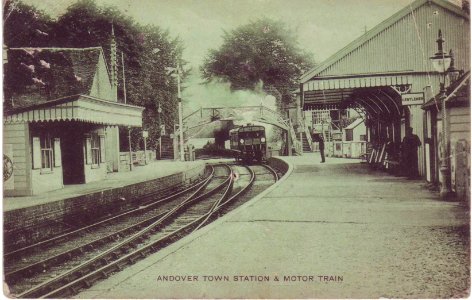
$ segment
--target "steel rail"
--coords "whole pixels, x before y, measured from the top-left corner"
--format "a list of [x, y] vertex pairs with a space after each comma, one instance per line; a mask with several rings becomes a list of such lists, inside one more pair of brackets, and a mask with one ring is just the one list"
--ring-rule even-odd
[[255, 181], [256, 176], [254, 171], [250, 168], [248, 166], [244, 165], [244, 167], [248, 170], [251, 177], [250, 176], [249, 182], [248, 184], [236, 193], [230, 197], [224, 202], [215, 209], [215, 211], [218, 211], [223, 207], [227, 205], [240, 196], [245, 193], [251, 188]]
[[[65, 239], [69, 238], [74, 235], [79, 235], [85, 231], [93, 229], [97, 227], [116, 220], [123, 217], [144, 211], [153, 207], [158, 204], [172, 200], [194, 189], [199, 188], [203, 184], [211, 177], [213, 176], [214, 171], [212, 168], [209, 176], [201, 181], [189, 187], [151, 203], [147, 202], [149, 204], [142, 205], [137, 208], [135, 208], [126, 211], [92, 224], [82, 227], [73, 231], [62, 234], [46, 240], [27, 246], [4, 254], [4, 262], [10, 257], [18, 256], [23, 253], [34, 250], [35, 248], [47, 246], [61, 241]], [[149, 198], [155, 195], [158, 192], [154, 192], [143, 196], [145, 198]]]
[[274, 176], [275, 181], [277, 182], [280, 178], [278, 173], [275, 169], [270, 166], [266, 164], [261, 165], [263, 166], [269, 170]]
[[[194, 203], [211, 196], [230, 183], [232, 177], [228, 176], [228, 178], [212, 190], [204, 194], [195, 197], [206, 185], [201, 187], [183, 202], [168, 212], [158, 220], [119, 244], [64, 273], [52, 279], [42, 283], [18, 295], [19, 298], [35, 298], [50, 297], [47, 295], [55, 294], [59, 294], [71, 284], [84, 280], [85, 285], [88, 285], [87, 280], [89, 274], [94, 274], [96, 269], [109, 265], [113, 266], [117, 264], [116, 262], [121, 261], [120, 255], [124, 255], [132, 248], [136, 247], [138, 243], [142, 242], [148, 238], [153, 232], [161, 229], [170, 218], [181, 211], [185, 208]], [[138, 252], [142, 249], [150, 249], [144, 245], [143, 247], [134, 252]], [[205, 214], [196, 220], [199, 220], [207, 215]], [[194, 220], [191, 224], [195, 224]], [[230, 170], [229, 166], [225, 165]], [[210, 177], [207, 181], [209, 183]]]
[[249, 172], [250, 176], [251, 176], [248, 184], [240, 190], [227, 199], [226, 200], [225, 202], [221, 203], [217, 206], [216, 206], [214, 210], [209, 213], [205, 220], [200, 223], [193, 231], [195, 231], [200, 228], [206, 225], [210, 219], [210, 218], [215, 217], [215, 213], [219, 212], [222, 209], [235, 200], [240, 196], [248, 191], [252, 186], [255, 181], [256, 176], [254, 171], [247, 166], [245, 164], [244, 166]]
[[203, 226], [212, 215], [217, 209], [217, 208], [223, 200], [227, 199], [227, 198], [231, 192], [234, 182], [234, 177], [235, 177], [233, 169], [230, 166], [230, 173], [229, 177], [230, 181], [226, 190], [221, 198], [213, 204], [207, 216], [193, 231], [197, 230]]

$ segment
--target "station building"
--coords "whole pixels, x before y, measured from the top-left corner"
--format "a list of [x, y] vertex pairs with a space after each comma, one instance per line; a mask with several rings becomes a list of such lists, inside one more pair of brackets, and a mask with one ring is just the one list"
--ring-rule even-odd
[[[470, 140], [471, 134], [470, 129], [471, 125], [470, 110], [470, 71], [464, 74], [446, 90], [446, 119], [448, 132], [451, 175], [451, 189], [461, 199], [470, 199]], [[440, 161], [442, 149], [441, 137], [442, 131], [442, 106], [438, 100], [441, 95], [436, 95], [422, 106], [426, 113], [426, 125], [428, 129], [428, 142], [431, 146], [431, 155], [428, 166], [430, 175], [430, 181], [435, 183], [440, 182]]]
[[7, 61], [3, 63], [5, 69], [3, 132], [4, 166], [8, 167], [4, 175], [4, 196], [27, 196], [61, 188], [67, 184], [80, 184], [105, 179], [107, 172], [119, 172], [119, 141], [118, 126], [135, 127], [142, 127], [142, 108], [117, 102], [116, 61], [116, 49], [112, 43], [111, 67], [107, 66], [102, 48], [8, 48]]
[[444, 38], [446, 51], [453, 49], [455, 56], [455, 67], [464, 73], [470, 71], [470, 33], [469, 10], [442, 0], [417, 0], [379, 24], [303, 75], [300, 80], [301, 106], [305, 113], [318, 110], [335, 109], [355, 109], [366, 119], [367, 139], [374, 148], [390, 142], [394, 145], [394, 151], [399, 157], [400, 146], [407, 127], [412, 127], [414, 134], [418, 135], [422, 144], [418, 151], [418, 168], [421, 176], [431, 182], [434, 176], [430, 167], [436, 159], [432, 154], [434, 145], [428, 142], [432, 139], [431, 125], [422, 106], [439, 92], [440, 74], [435, 71], [429, 58], [437, 52], [438, 33], [440, 29]]

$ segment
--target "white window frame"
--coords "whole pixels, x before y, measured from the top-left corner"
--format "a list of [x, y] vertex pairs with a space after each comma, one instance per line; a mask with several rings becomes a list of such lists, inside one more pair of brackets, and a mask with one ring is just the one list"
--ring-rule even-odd
[[52, 173], [54, 169], [55, 165], [54, 140], [51, 136], [47, 131], [46, 133], [42, 133], [37, 136], [32, 136], [33, 158], [33, 169], [39, 169], [41, 174]]

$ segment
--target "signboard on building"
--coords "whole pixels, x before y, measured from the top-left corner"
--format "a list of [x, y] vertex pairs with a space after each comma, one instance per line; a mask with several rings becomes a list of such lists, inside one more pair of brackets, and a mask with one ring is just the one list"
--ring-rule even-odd
[[402, 97], [402, 104], [403, 106], [416, 105], [420, 105], [424, 104], [424, 93], [422, 92], [420, 93], [413, 93], [403, 94]]

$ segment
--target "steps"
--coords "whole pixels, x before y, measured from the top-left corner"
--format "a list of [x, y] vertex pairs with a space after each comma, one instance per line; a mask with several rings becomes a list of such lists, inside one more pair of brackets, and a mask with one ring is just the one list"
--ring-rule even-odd
[[162, 136], [161, 139], [161, 154], [160, 159], [163, 160], [173, 160], [174, 158], [174, 152], [173, 143], [173, 139], [168, 136]]
[[304, 153], [311, 152], [311, 148], [309, 144], [308, 139], [305, 132], [302, 132], [302, 137], [303, 151]]

